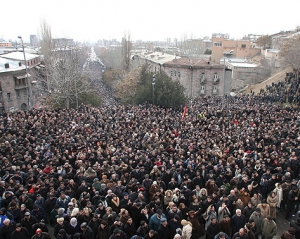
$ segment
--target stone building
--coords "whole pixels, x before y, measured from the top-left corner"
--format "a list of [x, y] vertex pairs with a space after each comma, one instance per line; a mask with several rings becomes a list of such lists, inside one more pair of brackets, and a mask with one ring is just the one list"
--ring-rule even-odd
[[32, 94], [32, 103], [34, 103], [36, 99], [36, 89], [35, 82], [36, 71], [35, 67], [40, 63], [40, 56], [26, 53], [26, 62], [28, 69], [28, 76], [26, 75], [26, 71], [24, 57], [23, 52], [14, 52], [6, 54], [0, 56], [0, 112], [2, 113], [6, 111], [19, 110], [24, 110], [28, 109], [29, 103], [29, 84], [31, 84]]
[[132, 58], [131, 64], [133, 69], [143, 64], [147, 63], [149, 70], [155, 73], [158, 72], [163, 71], [175, 81], [178, 80], [185, 88], [185, 95], [189, 98], [195, 98], [199, 96], [218, 95], [223, 95], [224, 89], [226, 94], [230, 92], [230, 87], [227, 87], [226, 86], [228, 80], [229, 83], [230, 79], [226, 80], [225, 84], [223, 84], [224, 74], [224, 65], [219, 64], [212, 62], [208, 60], [200, 59], [194, 59], [184, 58], [159, 52], [152, 52], [150, 53], [143, 53], [135, 54]]

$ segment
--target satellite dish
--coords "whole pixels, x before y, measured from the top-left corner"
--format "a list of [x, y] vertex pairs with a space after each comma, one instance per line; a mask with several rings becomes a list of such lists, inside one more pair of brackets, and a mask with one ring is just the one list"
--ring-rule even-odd
[[235, 95], [236, 97], [236, 93], [234, 92], [230, 92], [230, 96], [234, 97]]

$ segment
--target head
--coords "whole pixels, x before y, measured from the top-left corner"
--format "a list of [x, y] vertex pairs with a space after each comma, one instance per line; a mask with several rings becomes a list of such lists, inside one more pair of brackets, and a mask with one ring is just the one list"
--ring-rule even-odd
[[238, 209], [236, 210], [236, 214], [239, 218], [240, 217], [242, 213], [240, 209]]

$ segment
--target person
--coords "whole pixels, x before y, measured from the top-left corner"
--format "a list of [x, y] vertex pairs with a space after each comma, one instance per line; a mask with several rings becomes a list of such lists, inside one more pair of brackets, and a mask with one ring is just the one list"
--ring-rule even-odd
[[261, 229], [264, 217], [261, 213], [261, 212], [260, 208], [256, 208], [256, 209], [252, 214], [249, 219], [250, 222], [250, 220], [254, 221], [256, 230], [255, 234], [256, 236], [257, 237], [261, 235]]
[[65, 230], [64, 229], [60, 229], [58, 232], [57, 237], [55, 238], [60, 239], [71, 239], [71, 236], [67, 234]]
[[178, 215], [175, 215], [174, 218], [169, 221], [168, 224], [169, 229], [170, 237], [173, 238], [177, 232], [175, 231], [179, 228], [182, 229], [182, 223], [181, 225], [180, 219]]
[[292, 227], [291, 226], [288, 230], [283, 232], [280, 237], [282, 239], [296, 239], [295, 235], [296, 233], [296, 229]]
[[288, 195], [287, 206], [285, 218], [288, 220], [290, 219], [293, 212], [295, 208], [297, 201], [298, 203], [298, 198], [297, 196], [298, 190], [296, 186], [293, 186], [291, 190], [289, 191]]
[[240, 228], [243, 228], [246, 223], [246, 218], [242, 213], [240, 209], [236, 209], [236, 213], [231, 219], [232, 233], [233, 235], [238, 232], [239, 232]]
[[187, 219], [192, 225], [192, 239], [198, 239], [200, 237], [204, 236], [206, 233], [204, 229], [200, 223], [198, 218], [197, 216], [199, 215], [199, 211], [197, 212], [193, 211], [189, 211], [188, 215], [189, 215]]
[[219, 231], [217, 220], [214, 216], [211, 220], [211, 222], [207, 228], [206, 233], [206, 238], [209, 239], [214, 239], [215, 236]]
[[218, 228], [220, 232], [223, 232], [230, 237], [231, 237], [232, 228], [231, 227], [230, 217], [227, 215], [225, 215], [223, 219], [220, 221], [219, 222], [218, 227], [220, 228]]
[[239, 239], [237, 238], [242, 239], [248, 239], [248, 235], [246, 233], [244, 228], [240, 228], [238, 231], [238, 232], [235, 233], [232, 237], [232, 239]]
[[296, 229], [296, 231], [295, 235], [297, 239], [300, 238], [300, 218], [297, 218], [296, 222], [295, 220], [291, 220], [290, 225], [290, 227], [292, 227]]
[[262, 227], [262, 235], [263, 235], [265, 239], [272, 239], [275, 235], [276, 237], [277, 230], [277, 226], [275, 222], [273, 221], [271, 216], [269, 215], [263, 220]]
[[149, 229], [151, 229], [155, 231], [158, 231], [158, 229], [161, 223], [160, 220], [162, 218], [166, 218], [166, 215], [162, 213], [162, 210], [160, 209], [158, 209], [155, 214], [152, 215], [149, 221]]
[[159, 239], [158, 233], [155, 231], [151, 229], [150, 229], [148, 234], [146, 235], [144, 239]]
[[215, 239], [230, 239], [230, 238], [227, 234], [223, 232], [219, 232], [214, 238]]
[[144, 235], [147, 235], [149, 231], [147, 223], [145, 221], [141, 221], [140, 224], [140, 225], [137, 230], [136, 233], [137, 235], [143, 238], [146, 236]]
[[124, 226], [124, 229], [123, 229], [126, 234], [127, 238], [130, 238], [136, 234], [136, 230], [137, 230], [135, 225], [131, 217], [127, 217], [127, 220]]
[[267, 200], [265, 199], [263, 199], [261, 204], [258, 204], [257, 207], [258, 208], [261, 210], [261, 214], [266, 218], [269, 214], [270, 216], [270, 207], [267, 203]]
[[182, 231], [182, 237], [180, 238], [185, 239], [191, 239], [192, 233], [192, 226], [191, 222], [187, 221], [183, 219], [181, 222], [182, 226], [183, 226]]
[[100, 223], [99, 229], [98, 230], [98, 234], [96, 236], [97, 239], [108, 239], [110, 237], [111, 233], [110, 234], [110, 229], [107, 222], [103, 220]]
[[59, 217], [61, 218], [57, 218], [57, 223], [54, 228], [54, 237], [57, 237], [57, 235], [60, 229], [65, 229], [63, 230], [67, 231], [68, 225], [68, 224], [64, 219], [63, 217]]
[[34, 236], [31, 237], [31, 239], [51, 239], [50, 235], [46, 232], [44, 232], [40, 229], [37, 229]]
[[15, 222], [11, 222], [11, 220], [9, 219], [5, 219], [3, 223], [4, 224], [0, 229], [0, 238], [3, 239], [10, 239], [13, 232], [13, 230], [14, 232], [16, 228], [16, 224]]
[[247, 232], [248, 239], [255, 239], [256, 238], [254, 232], [252, 230], [252, 225], [250, 223], [246, 223], [245, 228], [246, 234]]
[[71, 237], [72, 238], [74, 234], [80, 232], [80, 225], [78, 223], [76, 218], [74, 217], [72, 218], [71, 218], [66, 230], [67, 234], [69, 234]]
[[30, 212], [26, 212], [24, 215], [24, 217], [21, 221], [21, 225], [27, 229], [30, 236], [31, 238], [35, 233], [35, 232], [31, 226], [35, 224], [39, 222], [38, 221], [35, 217], [30, 214]]
[[273, 190], [269, 195], [267, 199], [267, 203], [269, 204], [270, 208], [270, 214], [274, 221], [276, 220], [276, 210], [278, 202], [278, 197], [277, 197], [275, 192]]
[[160, 221], [161, 224], [160, 225], [157, 232], [158, 232], [158, 235], [159, 239], [171, 239], [170, 236], [168, 228], [168, 222], [166, 218], [161, 218]]
[[27, 229], [24, 227], [22, 227], [21, 223], [17, 223], [16, 225], [16, 229], [12, 232], [11, 237], [10, 239], [30, 239], [30, 236]]
[[94, 238], [94, 234], [92, 229], [90, 228], [86, 222], [85, 222], [81, 224], [80, 227], [82, 231], [82, 239], [90, 239]]
[[118, 229], [114, 229], [113, 234], [108, 238], [111, 239], [128, 239], [125, 233], [122, 231]]

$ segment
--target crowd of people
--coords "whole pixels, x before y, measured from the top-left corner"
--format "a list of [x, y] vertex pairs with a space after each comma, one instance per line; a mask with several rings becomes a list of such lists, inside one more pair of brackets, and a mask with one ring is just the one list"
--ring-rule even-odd
[[[285, 211], [287, 220], [297, 213], [299, 204], [299, 178], [300, 134], [299, 130], [300, 114], [297, 107], [283, 107], [261, 96], [249, 95], [239, 95], [232, 97], [227, 97], [224, 102], [221, 97], [203, 97], [189, 103], [188, 114], [182, 118], [182, 112], [172, 109], [165, 109], [152, 105], [124, 106], [116, 104], [110, 106], [94, 107], [83, 105], [75, 109], [40, 110], [9, 112], [0, 117], [0, 177], [0, 238], [7, 239], [51, 238], [62, 239], [197, 239], [201, 238], [216, 239], [276, 238], [277, 229], [276, 218], [277, 211]], [[282, 238], [300, 238], [300, 215], [298, 219], [290, 221], [291, 228], [282, 234]]]

